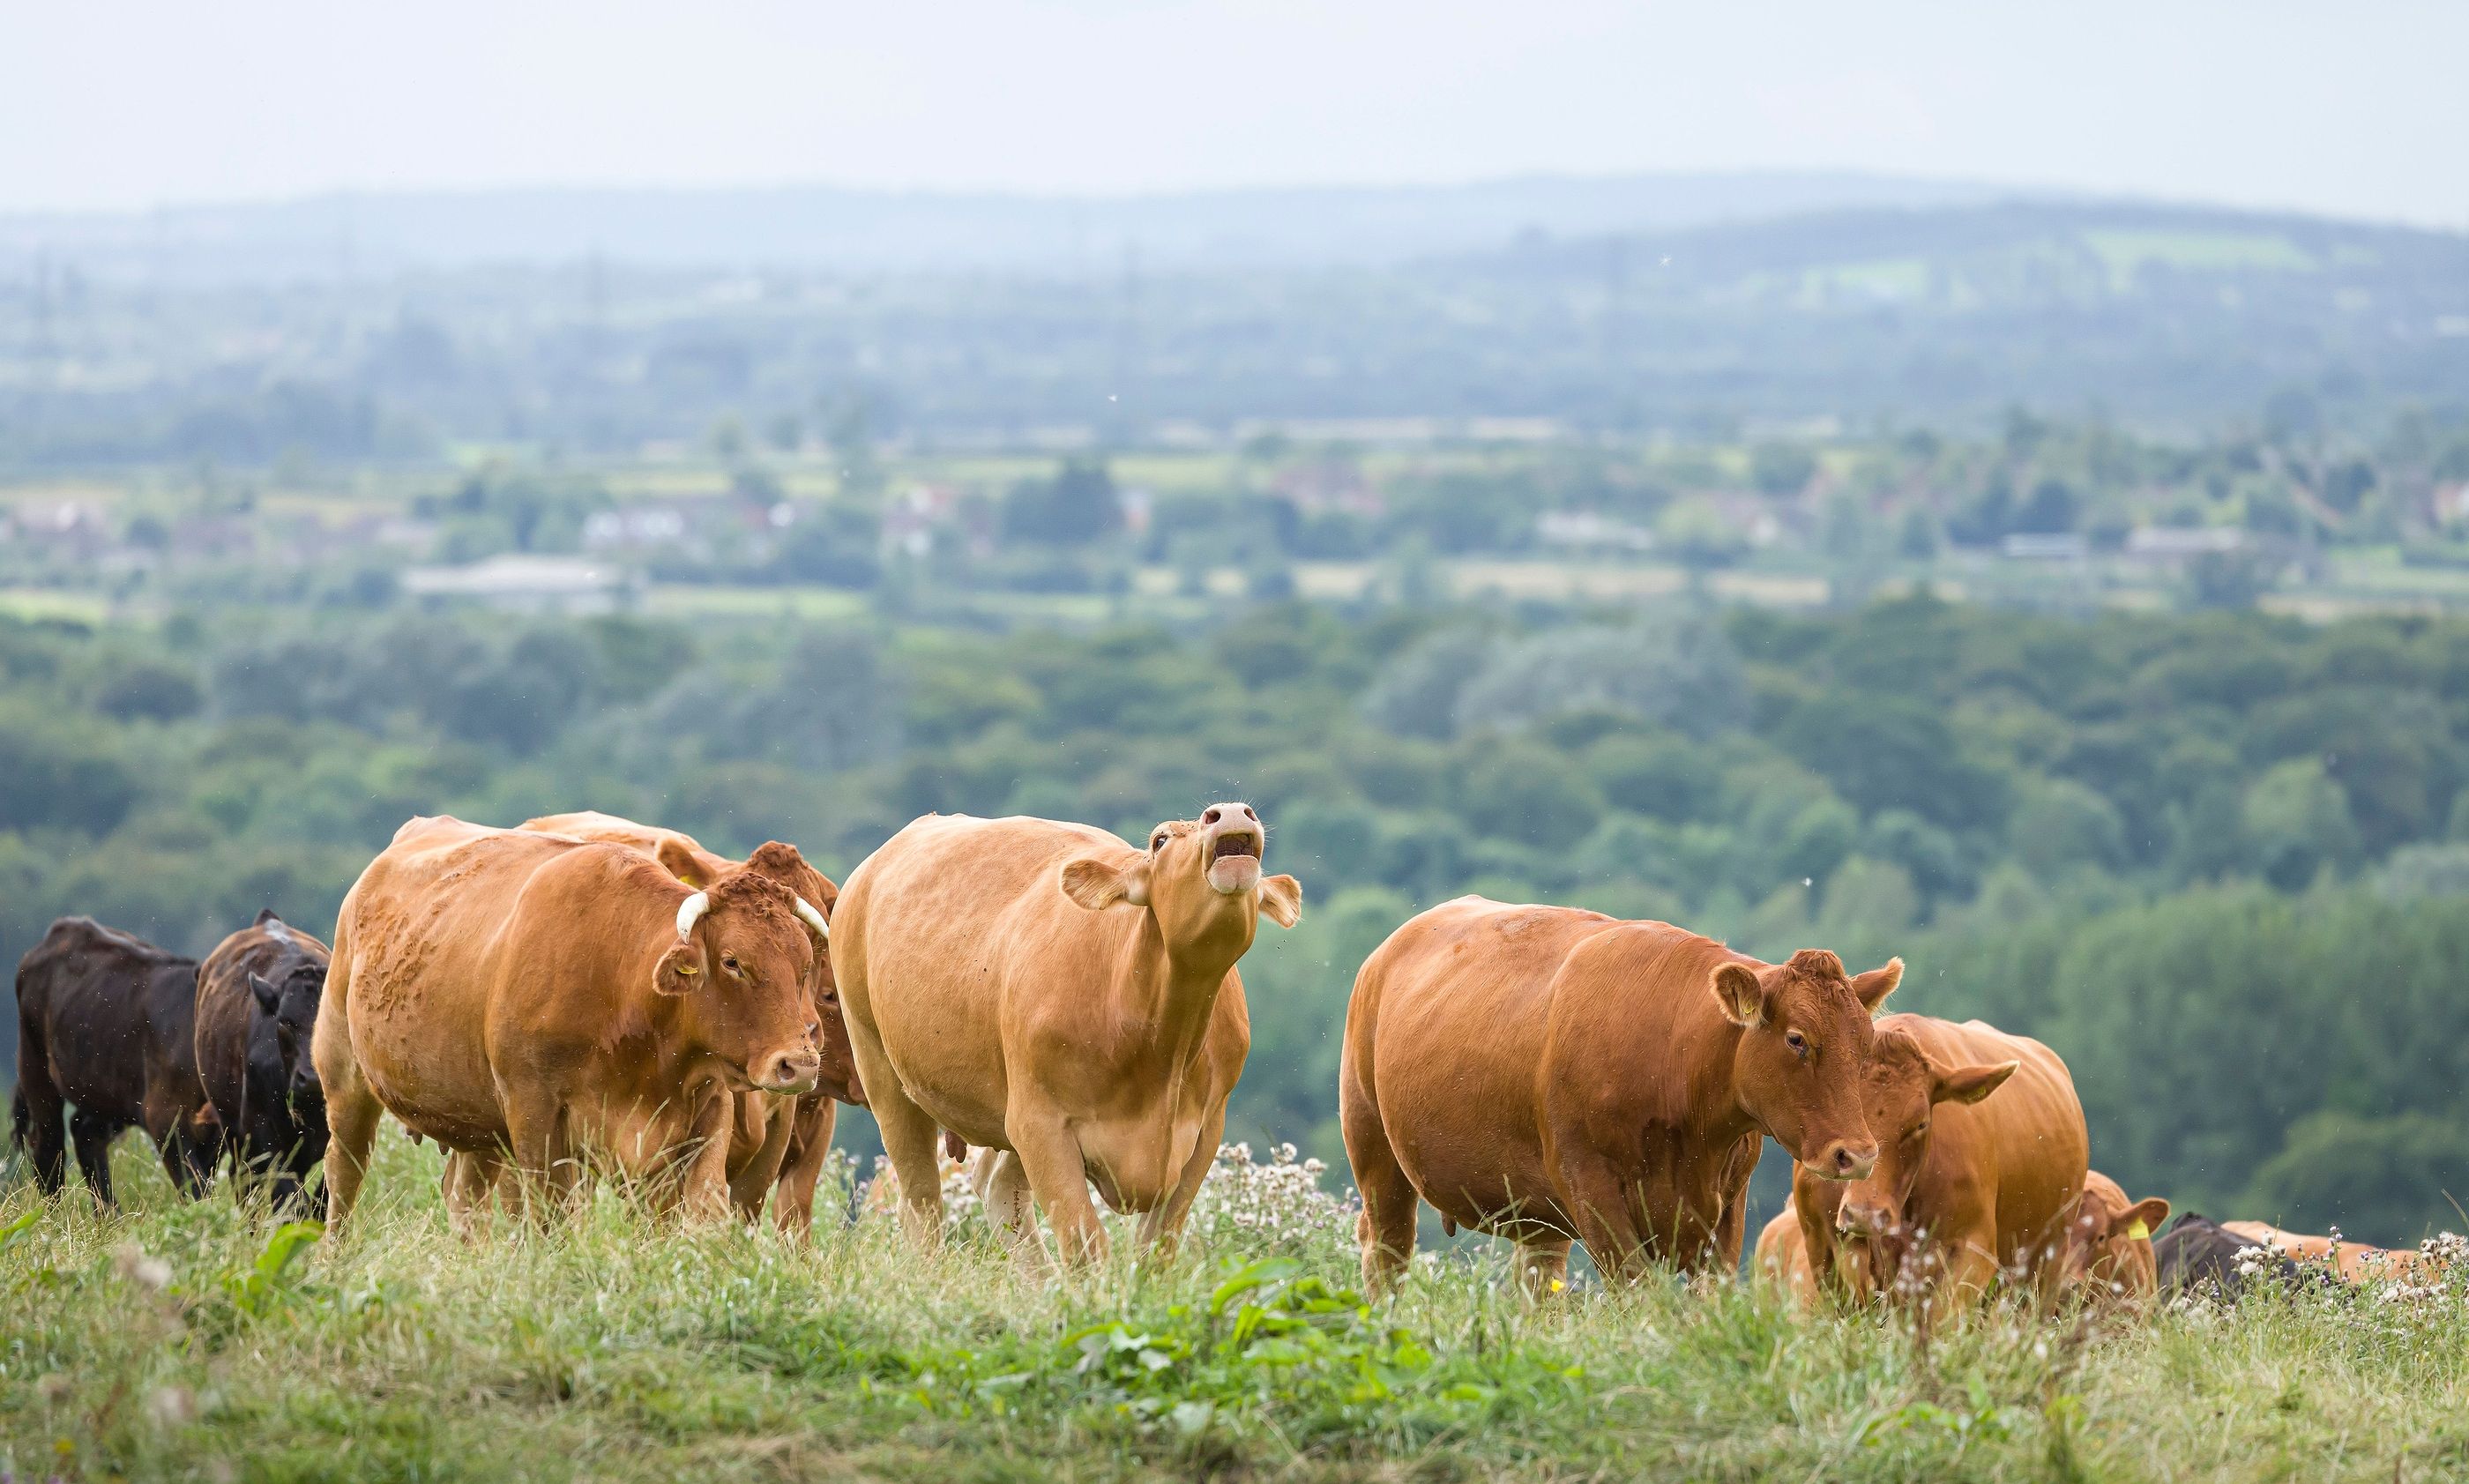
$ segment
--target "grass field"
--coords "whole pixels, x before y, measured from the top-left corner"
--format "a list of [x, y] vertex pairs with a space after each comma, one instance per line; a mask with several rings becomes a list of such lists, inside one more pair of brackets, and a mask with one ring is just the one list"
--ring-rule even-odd
[[972, 1219], [935, 1255], [915, 1254], [884, 1217], [826, 1225], [811, 1249], [737, 1229], [664, 1225], [608, 1194], [546, 1235], [506, 1228], [475, 1246], [450, 1236], [436, 1197], [437, 1154], [388, 1132], [358, 1224], [333, 1242], [291, 1234], [224, 1194], [191, 1206], [173, 1197], [140, 1142], [119, 1148], [127, 1215], [99, 1218], [78, 1187], [48, 1204], [20, 1183], [0, 1200], [0, 1477], [18, 1479], [1128, 1479], [1188, 1476], [1310, 1479], [2412, 1479], [2469, 1476], [2469, 1331], [2458, 1289], [2420, 1305], [2356, 1297], [2276, 1297], [2135, 1318], [2033, 1320], [2002, 1309], [1927, 1335], [1872, 1313], [1802, 1318], [1736, 1285], [1662, 1282], [1625, 1295], [1584, 1287], [1539, 1310], [1518, 1299], [1494, 1254], [1425, 1264], [1387, 1305], [1353, 1299], [1345, 1207], [1306, 1191], [1297, 1169], [1236, 1168], [1212, 1190], [1183, 1256], [1158, 1272], [1116, 1265], [1070, 1284], [1020, 1275]]

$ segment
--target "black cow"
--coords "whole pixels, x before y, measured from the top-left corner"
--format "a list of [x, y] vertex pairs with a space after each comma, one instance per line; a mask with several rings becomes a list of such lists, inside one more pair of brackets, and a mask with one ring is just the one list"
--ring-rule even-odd
[[2261, 1244], [2228, 1231], [2205, 1217], [2190, 1212], [2182, 1215], [2153, 1242], [2159, 1287], [2163, 1293], [2176, 1293], [2214, 1287], [2222, 1296], [2235, 1300], [2251, 1279], [2239, 1271], [2240, 1262], [2250, 1253], [2256, 1254], [2253, 1277], [2275, 1280], [2292, 1287], [2301, 1281], [2298, 1266], [2287, 1256], [2269, 1253]]
[[[206, 1094], [222, 1125], [236, 1173], [270, 1178], [277, 1204], [302, 1199], [309, 1175], [323, 1158], [328, 1137], [325, 1103], [311, 1054], [311, 1039], [331, 958], [328, 946], [265, 911], [249, 927], [231, 934], [208, 956], [199, 973], [196, 1018], [196, 1060]], [[305, 1199], [312, 1214], [323, 1217], [323, 1185]]]
[[39, 1189], [51, 1195], [65, 1184], [64, 1105], [75, 1106], [65, 1128], [89, 1189], [100, 1203], [113, 1205], [107, 1148], [115, 1137], [129, 1126], [145, 1127], [175, 1186], [186, 1194], [198, 1194], [211, 1183], [223, 1134], [196, 1070], [194, 1020], [199, 962], [80, 916], [60, 917], [20, 962], [15, 982], [18, 1012], [17, 1084], [12, 1102], [15, 1142], [29, 1151]]

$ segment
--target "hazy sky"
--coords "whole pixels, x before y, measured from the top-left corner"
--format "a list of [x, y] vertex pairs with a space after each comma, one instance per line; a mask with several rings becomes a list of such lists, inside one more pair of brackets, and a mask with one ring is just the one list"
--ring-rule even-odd
[[280, 197], [344, 188], [820, 182], [913, 188], [1117, 193], [1248, 184], [1459, 181], [1521, 173], [1837, 167], [2277, 206], [2469, 227], [2469, 0], [2127, 0], [1670, 4], [1073, 0], [777, 4], [425, 0], [420, 6], [127, 0], [97, 5], [0, 1], [0, 211]]

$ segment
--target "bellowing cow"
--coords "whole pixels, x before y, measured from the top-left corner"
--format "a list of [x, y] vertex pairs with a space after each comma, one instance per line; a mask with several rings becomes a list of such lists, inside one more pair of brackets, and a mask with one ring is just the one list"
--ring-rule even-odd
[[803, 1094], [819, 1075], [811, 985], [824, 932], [819, 912], [790, 886], [806, 869], [792, 846], [765, 844], [742, 869], [695, 891], [640, 852], [620, 845], [479, 826], [444, 817], [410, 821], [346, 895], [312, 1050], [329, 1106], [328, 1187], [334, 1222], [345, 1222], [355, 1202], [381, 1110], [469, 1159], [449, 1206], [459, 1214], [488, 1195], [501, 1162], [513, 1164], [521, 1199], [570, 1189], [580, 1158], [596, 1156], [648, 1187], [657, 1204], [727, 1209], [726, 1157], [736, 1091]]
[[[223, 1135], [198, 1078], [193, 1042], [198, 962], [78, 916], [59, 918], [21, 960], [15, 982], [18, 1020], [16, 1087], [12, 1098], [13, 1140], [27, 1150], [39, 1190], [52, 1195], [64, 1185], [67, 1143], [73, 1140], [79, 1164], [94, 1199], [105, 1207], [115, 1204], [107, 1153], [114, 1137], [130, 1126], [145, 1127], [176, 1189], [195, 1196], [211, 1181]], [[64, 1137], [64, 1103], [76, 1106]]]
[[1252, 943], [1260, 915], [1290, 927], [1301, 906], [1294, 879], [1260, 874], [1265, 827], [1247, 804], [1211, 804], [1196, 821], [1161, 823], [1139, 851], [1100, 829], [1042, 820], [929, 816], [906, 826], [848, 877], [830, 944], [859, 1066], [901, 1187], [905, 1224], [927, 1241], [939, 1236], [943, 1214], [935, 1160], [938, 1126], [988, 1149], [988, 1207], [1025, 1259], [1034, 1260], [1031, 1194], [1074, 1263], [1102, 1257], [1106, 1240], [1087, 1192], [1091, 1181], [1113, 1209], [1141, 1212], [1143, 1243], [1172, 1243], [1218, 1148], [1228, 1099], [1249, 1049], [1249, 1025], [1235, 962]]
[[1359, 1224], [1365, 1283], [1382, 1287], [1412, 1254], [1419, 1196], [1451, 1224], [1514, 1239], [1528, 1284], [1547, 1290], [1560, 1283], [1571, 1240], [1581, 1241], [1607, 1277], [1632, 1281], [1656, 1260], [1690, 1269], [1738, 1266], [1745, 1218], [1742, 1198], [1765, 1135], [1806, 1163], [1847, 1179], [1865, 1173], [1878, 1153], [1861, 1113], [1861, 1076], [1871, 1055], [1871, 1012], [1900, 982], [1902, 961], [1852, 977], [1833, 952], [1804, 949], [1784, 964], [1767, 964], [1678, 927], [1561, 907], [1507, 905], [1469, 895], [1432, 909], [1404, 923], [1361, 966], [1350, 1007], [1339, 1079], [1343, 1131], [1364, 1209]]
[[[271, 1194], [278, 1205], [301, 1199], [308, 1176], [323, 1158], [328, 1137], [325, 1103], [311, 1054], [311, 1040], [332, 957], [325, 944], [280, 920], [267, 909], [250, 926], [229, 935], [208, 957], [198, 972], [195, 1054], [205, 1091], [226, 1134], [235, 1171], [271, 1178]], [[325, 1200], [322, 1187], [306, 1201], [312, 1215], [323, 1215]]]
[[1978, 1021], [1957, 1024], [1916, 1014], [1883, 1017], [1865, 1100], [1881, 1152], [1870, 1175], [1847, 1185], [1795, 1171], [1794, 1203], [1815, 1269], [1862, 1300], [1889, 1290], [1913, 1299], [1950, 1295], [1957, 1304], [1975, 1301], [2005, 1272], [2029, 1276], [2045, 1303], [2054, 1301], [2070, 1273], [2068, 1217], [2078, 1210], [2086, 1176], [2088, 1141], [2083, 1114], [2063, 1062], [2042, 1043], [2002, 1032]]
[[[802, 1235], [811, 1228], [814, 1196], [835, 1129], [838, 1101], [865, 1107], [866, 1100], [855, 1065], [828, 954], [820, 954], [811, 989], [819, 1030], [817, 1045], [822, 1061], [816, 1090], [790, 1101], [756, 1091], [739, 1094], [727, 1171], [733, 1200], [748, 1221], [758, 1218], [765, 1198], [777, 1187], [774, 1219], [782, 1230]], [[703, 887], [743, 866], [708, 850], [687, 834], [591, 811], [533, 818], [521, 829], [625, 845], [649, 854], [689, 887]], [[828, 920], [835, 911], [840, 889], [809, 866], [791, 886]]]

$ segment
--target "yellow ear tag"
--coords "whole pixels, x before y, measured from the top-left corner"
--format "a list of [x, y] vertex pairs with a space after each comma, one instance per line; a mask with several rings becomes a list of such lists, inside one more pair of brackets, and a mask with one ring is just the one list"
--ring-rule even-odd
[[2139, 1218], [2130, 1226], [2125, 1235], [2130, 1240], [2149, 1240], [2151, 1233], [2146, 1222]]

